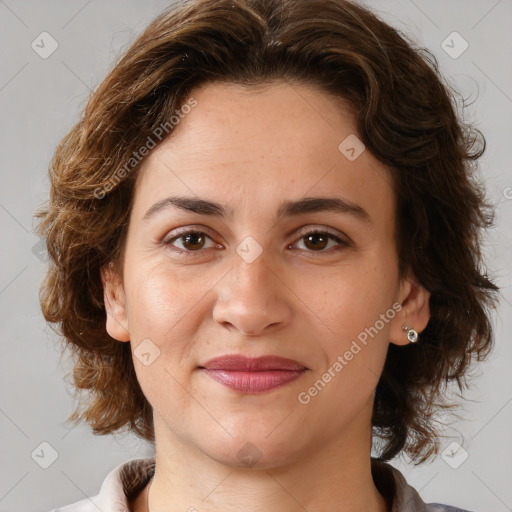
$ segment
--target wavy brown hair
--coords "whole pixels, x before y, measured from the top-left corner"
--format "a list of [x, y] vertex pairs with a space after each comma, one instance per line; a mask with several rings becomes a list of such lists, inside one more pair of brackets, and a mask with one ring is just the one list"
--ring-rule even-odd
[[448, 384], [454, 381], [463, 392], [472, 362], [486, 358], [494, 342], [490, 311], [496, 307], [498, 288], [484, 272], [481, 249], [483, 231], [493, 224], [494, 207], [486, 202], [484, 189], [476, 174], [476, 161], [485, 150], [485, 140], [478, 130], [463, 122], [457, 95], [441, 76], [435, 57], [360, 5], [343, 0], [188, 0], [173, 4], [148, 26], [121, 58], [91, 96], [80, 119], [56, 149], [50, 168], [50, 200], [35, 214], [40, 220], [36, 232], [46, 240], [50, 264], [39, 294], [43, 313], [72, 351], [76, 394], [88, 390], [86, 408], [77, 408], [67, 421], [87, 420], [96, 435], [127, 429], [154, 443], [152, 409], [139, 386], [133, 366], [129, 344], [117, 342], [107, 334], [101, 269], [111, 264], [122, 274], [122, 256], [139, 163], [126, 172], [126, 163], [181, 108], [196, 86], [219, 81], [251, 86], [279, 81], [310, 85], [348, 103], [356, 119], [358, 134], [372, 155], [388, 167], [397, 198], [396, 240], [401, 278], [410, 270], [430, 293], [431, 318], [418, 343], [400, 347], [391, 344], [375, 396], [371, 428], [380, 444], [379, 459], [388, 460], [403, 451], [420, 463], [439, 451], [434, 415], [439, 408], [452, 406], [442, 398]]

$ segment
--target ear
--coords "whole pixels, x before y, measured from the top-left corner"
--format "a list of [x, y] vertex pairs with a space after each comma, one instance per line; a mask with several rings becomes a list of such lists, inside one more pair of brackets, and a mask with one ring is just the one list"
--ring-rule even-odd
[[[391, 321], [390, 342], [396, 345], [405, 345], [410, 343], [407, 337], [407, 331], [403, 330], [402, 326], [405, 325], [415, 330], [420, 334], [426, 327], [430, 318], [430, 308], [429, 306], [430, 292], [420, 284], [411, 272], [408, 277], [402, 280], [400, 283], [397, 301], [401, 308]], [[419, 341], [422, 340], [420, 335]]]
[[112, 263], [101, 269], [101, 277], [103, 285], [105, 310], [107, 315], [106, 330], [111, 337], [119, 341], [124, 342], [130, 341], [128, 326], [125, 294], [121, 278], [116, 270], [114, 269]]

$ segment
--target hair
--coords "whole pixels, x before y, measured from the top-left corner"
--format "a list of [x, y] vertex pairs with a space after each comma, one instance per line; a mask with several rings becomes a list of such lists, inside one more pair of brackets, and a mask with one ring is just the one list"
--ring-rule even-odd
[[173, 4], [149, 24], [90, 97], [78, 122], [58, 145], [50, 165], [50, 198], [38, 212], [38, 235], [45, 238], [50, 262], [39, 292], [43, 315], [72, 352], [75, 395], [88, 391], [86, 408], [77, 407], [68, 420], [87, 421], [97, 436], [125, 429], [154, 443], [152, 408], [137, 382], [129, 343], [120, 343], [107, 334], [101, 270], [109, 265], [121, 272], [128, 223], [140, 161], [133, 163], [137, 151], [151, 139], [158, 145], [155, 135], [183, 106], [195, 87], [217, 81], [251, 87], [281, 81], [312, 86], [349, 104], [360, 137], [368, 150], [389, 169], [396, 195], [396, 243], [400, 278], [411, 270], [418, 282], [430, 292], [431, 317], [418, 343], [401, 347], [390, 344], [384, 368], [376, 389], [372, 419], [373, 435], [380, 440], [379, 460], [388, 460], [404, 451], [419, 464], [438, 452], [438, 434], [434, 419], [437, 409], [453, 407], [442, 398], [447, 385], [454, 382], [462, 392], [473, 360], [483, 361], [494, 343], [490, 309], [495, 309], [498, 288], [485, 273], [482, 254], [482, 232], [493, 224], [494, 207], [486, 201], [483, 183], [476, 177], [476, 161], [485, 150], [485, 137], [458, 113], [458, 96], [441, 75], [435, 55], [415, 44], [363, 6], [344, 0], [188, 0]]

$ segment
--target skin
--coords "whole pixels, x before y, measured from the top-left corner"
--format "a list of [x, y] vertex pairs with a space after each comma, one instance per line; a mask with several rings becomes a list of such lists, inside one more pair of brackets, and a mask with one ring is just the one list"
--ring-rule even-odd
[[[390, 509], [372, 481], [370, 462], [372, 405], [375, 390], [390, 342], [399, 345], [409, 344], [403, 324], [422, 332], [429, 320], [429, 293], [410, 275], [400, 281], [395, 240], [395, 198], [388, 170], [366, 150], [352, 162], [337, 147], [348, 135], [357, 133], [350, 111], [341, 103], [313, 86], [275, 82], [265, 87], [249, 88], [223, 83], [203, 85], [192, 93], [198, 104], [180, 122], [172, 135], [150, 153], [142, 166], [130, 215], [122, 277], [109, 268], [103, 271], [108, 333], [120, 342], [131, 342], [132, 353], [143, 340], [149, 339], [161, 352], [148, 366], [133, 355], [137, 378], [154, 411], [156, 470], [149, 494], [150, 510], [246, 511], [315, 512], [331, 510], [383, 512]], [[197, 368], [210, 359], [231, 352], [255, 357], [272, 354], [297, 360], [309, 370], [294, 382], [262, 394], [237, 393], [210, 378]], [[400, 310], [308, 404], [299, 403], [298, 394], [309, 389], [365, 329], [371, 326], [396, 303]], [[369, 222], [347, 213], [325, 211], [309, 213], [274, 221], [281, 202], [307, 197], [341, 197], [367, 210]], [[223, 219], [171, 207], [144, 221], [144, 214], [156, 202], [171, 195], [185, 195], [222, 203], [229, 214]], [[249, 264], [235, 250], [248, 235], [256, 239], [262, 250], [261, 255]], [[327, 247], [304, 236], [314, 228], [324, 229], [351, 243], [347, 246], [330, 239]], [[208, 237], [187, 242], [173, 234], [180, 226], [204, 230]], [[249, 442], [257, 462], [250, 467], [236, 455]], [[147, 511], [148, 485], [131, 505], [133, 511]], [[193, 252], [189, 258], [171, 249]]]

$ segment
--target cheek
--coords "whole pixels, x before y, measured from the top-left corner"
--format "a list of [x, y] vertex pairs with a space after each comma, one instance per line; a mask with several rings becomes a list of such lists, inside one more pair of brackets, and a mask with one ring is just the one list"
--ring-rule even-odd
[[[372, 397], [385, 361], [389, 342], [390, 323], [396, 313], [393, 307], [395, 270], [390, 264], [390, 260], [374, 257], [372, 264], [368, 262], [351, 266], [332, 274], [328, 282], [329, 289], [322, 294], [315, 307], [321, 319], [329, 328], [329, 334], [321, 339], [322, 348], [326, 356], [322, 366], [310, 381], [312, 394], [318, 388], [323, 389], [318, 394], [323, 396], [317, 403], [328, 403], [341, 405], [332, 414], [341, 422], [353, 414]], [[316, 385], [320, 380], [327, 383], [324, 389], [322, 384]]]
[[205, 283], [200, 280], [192, 280], [183, 278], [178, 271], [171, 271], [169, 265], [164, 262], [150, 265], [146, 262], [140, 262], [135, 267], [130, 283], [131, 294], [128, 303], [128, 313], [130, 325], [130, 331], [134, 330], [139, 334], [144, 335], [144, 331], [170, 334], [182, 319], [189, 317], [199, 297], [204, 294], [204, 290], [197, 287], [205, 288]]
[[[392, 307], [397, 278], [395, 265], [389, 258], [368, 254], [363, 258], [351, 265], [337, 267], [313, 289], [306, 295], [308, 304], [313, 311], [317, 312], [320, 319], [329, 329], [333, 338], [346, 341], [355, 337], [366, 328], [374, 325], [376, 321]], [[389, 326], [387, 322], [381, 330], [387, 330]]]
[[193, 335], [197, 329], [195, 325], [197, 318], [196, 310], [198, 298], [204, 294], [188, 281], [171, 272], [169, 266], [162, 262], [157, 264], [139, 261], [131, 268], [136, 268], [127, 281], [128, 299], [128, 319], [133, 360], [138, 381], [145, 396], [156, 410], [174, 410], [185, 405], [190, 398], [182, 387], [189, 388], [188, 372], [194, 361], [190, 359], [190, 351], [193, 344]]
[[382, 251], [372, 256], [369, 252], [359, 263], [333, 273], [329, 282], [329, 288], [318, 307], [322, 318], [332, 331], [324, 339], [322, 344], [327, 358], [320, 373], [327, 372], [326, 379], [331, 379], [325, 399], [332, 400], [336, 403], [343, 397], [345, 403], [355, 407], [370, 398], [377, 383], [385, 361], [389, 342], [390, 323], [396, 313], [393, 306], [397, 270], [391, 257], [383, 257]]
[[[133, 351], [144, 340], [148, 339], [158, 347], [160, 355], [156, 362], [185, 376], [187, 365], [193, 365], [198, 363], [195, 345], [205, 319], [211, 318], [212, 298], [212, 290], [219, 279], [219, 270], [213, 270], [209, 274], [197, 267], [194, 272], [172, 265], [160, 256], [158, 261], [147, 262], [140, 259], [132, 268], [138, 269], [130, 275], [128, 298], [128, 322]], [[211, 341], [207, 339], [204, 343], [208, 345]], [[133, 362], [138, 365], [136, 358]]]

